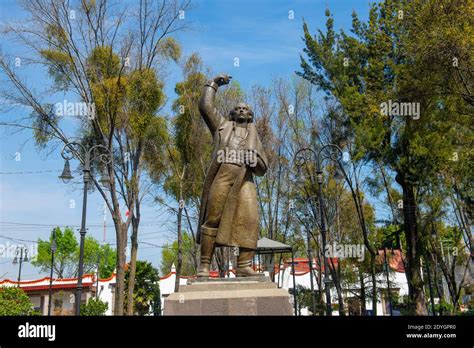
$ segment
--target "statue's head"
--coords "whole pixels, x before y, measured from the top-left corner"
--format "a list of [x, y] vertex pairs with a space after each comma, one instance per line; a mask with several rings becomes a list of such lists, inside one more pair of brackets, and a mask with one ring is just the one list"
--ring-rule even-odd
[[232, 111], [231, 109], [230, 116], [231, 120], [242, 123], [245, 122], [253, 122], [253, 117], [254, 115], [249, 105], [241, 102], [236, 105]]

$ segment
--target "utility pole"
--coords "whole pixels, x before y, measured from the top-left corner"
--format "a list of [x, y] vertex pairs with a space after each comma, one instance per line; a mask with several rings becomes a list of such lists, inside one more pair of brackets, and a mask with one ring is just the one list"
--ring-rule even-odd
[[51, 254], [52, 254], [51, 258], [50, 279], [49, 289], [48, 304], [48, 316], [52, 315], [51, 314], [52, 300], [52, 290], [53, 276], [54, 258], [57, 247], [56, 242], [56, 238], [55, 229], [53, 229], [52, 235], [51, 250]]

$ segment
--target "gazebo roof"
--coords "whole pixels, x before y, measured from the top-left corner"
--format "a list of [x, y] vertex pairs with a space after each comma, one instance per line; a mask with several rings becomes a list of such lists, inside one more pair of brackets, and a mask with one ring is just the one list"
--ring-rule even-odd
[[290, 252], [292, 251], [292, 247], [290, 246], [274, 240], [265, 237], [260, 239], [257, 242], [257, 247], [256, 252], [260, 254], [280, 252]]

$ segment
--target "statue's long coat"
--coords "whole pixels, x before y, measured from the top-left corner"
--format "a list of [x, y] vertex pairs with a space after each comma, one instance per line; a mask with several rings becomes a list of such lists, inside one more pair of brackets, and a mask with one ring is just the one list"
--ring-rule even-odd
[[[250, 248], [256, 248], [257, 235], [249, 231], [237, 230], [236, 226], [233, 222], [239, 195], [243, 182], [253, 174], [258, 176], [262, 176], [266, 173], [267, 167], [267, 159], [258, 135], [254, 122], [248, 124], [248, 135], [245, 149], [256, 150], [257, 156], [257, 165], [254, 167], [242, 166], [232, 187], [228, 195], [221, 218], [219, 229], [216, 240], [218, 244], [230, 246], [240, 246]], [[205, 87], [200, 103], [200, 111], [210, 130], [213, 137], [213, 152], [211, 158], [211, 163], [208, 169], [204, 183], [199, 219], [197, 238], [197, 242], [200, 243], [201, 227], [205, 220], [209, 195], [212, 185], [221, 165], [218, 159], [219, 150], [224, 151], [229, 141], [233, 127], [233, 122], [218, 114], [214, 106], [215, 91], [210, 87]], [[256, 202], [254, 208], [258, 208]]]

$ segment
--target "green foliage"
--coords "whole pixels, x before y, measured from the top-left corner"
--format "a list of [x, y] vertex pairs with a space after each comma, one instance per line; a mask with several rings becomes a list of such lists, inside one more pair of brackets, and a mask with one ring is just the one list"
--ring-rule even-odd
[[102, 80], [105, 80], [117, 77], [120, 71], [121, 65], [119, 56], [114, 52], [110, 46], [98, 46], [93, 49], [90, 55], [87, 59], [87, 71], [88, 77], [94, 84]]
[[176, 40], [171, 37], [167, 37], [160, 43], [159, 47], [159, 51], [163, 56], [167, 58], [171, 58], [173, 61], [178, 62], [178, 61], [181, 56], [181, 48], [177, 42]]
[[400, 233], [403, 228], [399, 225], [388, 225], [388, 226], [377, 228], [375, 230], [375, 236], [374, 240], [376, 247], [381, 248], [384, 246], [387, 248], [399, 249]]
[[[302, 308], [306, 307], [311, 314], [313, 310], [313, 297], [310, 289], [305, 287], [301, 285], [296, 285], [297, 295], [297, 302], [298, 316]], [[319, 297], [315, 289], [316, 294], [315, 295], [315, 300], [317, 301], [316, 305], [316, 309], [317, 315], [324, 315], [326, 308], [324, 302], [318, 301]]]
[[[109, 278], [112, 274], [115, 268], [116, 262], [116, 251], [109, 244], [101, 245], [91, 236], [87, 236], [85, 241], [84, 252], [84, 269], [85, 273], [91, 273], [97, 271], [97, 262], [100, 261], [99, 268], [99, 278]], [[79, 250], [76, 250], [76, 258], [79, 259]]]
[[149, 69], [144, 70], [137, 70], [130, 72], [128, 80], [128, 95], [129, 101], [133, 109], [148, 116], [154, 114], [159, 106], [164, 102], [164, 95], [162, 90], [164, 85], [162, 81], [158, 81], [155, 70]]
[[143, 138], [154, 117], [155, 112], [164, 103], [163, 83], [157, 79], [156, 72], [150, 68], [145, 70], [137, 70], [130, 73], [127, 83], [127, 101], [129, 105], [128, 119], [125, 124], [132, 129], [131, 136], [135, 141]]
[[[165, 190], [176, 197], [179, 197], [180, 185], [183, 185], [182, 192], [185, 200], [200, 197], [202, 190], [202, 184], [204, 180], [205, 169], [202, 164], [209, 162], [212, 142], [209, 132], [202, 119], [198, 107], [199, 100], [202, 90], [202, 88], [206, 81], [206, 76], [201, 72], [202, 68], [202, 62], [200, 58], [197, 54], [193, 54], [184, 62], [183, 72], [185, 80], [176, 84], [175, 91], [178, 96], [172, 106], [175, 116], [172, 121], [174, 133], [174, 146], [169, 150], [172, 163], [170, 164], [171, 170], [165, 184]], [[186, 167], [183, 180], [179, 179], [182, 169], [185, 165]]]
[[[161, 305], [159, 297], [159, 276], [158, 271], [150, 262], [137, 260], [136, 265], [135, 285], [133, 293], [134, 307], [134, 313], [138, 315], [146, 315], [159, 309]], [[128, 270], [125, 276], [125, 288], [128, 288], [128, 282], [130, 273]]]
[[97, 298], [93, 297], [94, 298], [90, 298], [87, 304], [81, 304], [81, 315], [84, 316], [104, 316], [106, 312], [108, 309], [108, 303], [104, 302]]
[[[54, 275], [59, 278], [77, 277], [77, 268], [79, 257], [79, 243], [72, 229], [67, 227], [62, 231], [59, 227], [55, 227], [55, 231], [57, 250], [56, 248], [53, 270]], [[84, 248], [84, 274], [90, 273], [96, 271], [99, 254], [100, 258], [99, 274], [101, 278], [105, 278], [110, 277], [115, 267], [115, 250], [108, 245], [101, 246], [92, 236], [86, 236]], [[38, 239], [38, 255], [32, 260], [32, 264], [36, 267], [40, 268], [41, 271], [49, 274], [51, 265], [51, 244], [53, 240], [53, 232], [48, 240], [44, 240]]]
[[[120, 76], [122, 77], [112, 77], [93, 84], [91, 85], [91, 89], [95, 104], [96, 116], [97, 117], [101, 127], [106, 132], [108, 132], [110, 128], [110, 116], [118, 113], [123, 107], [125, 103], [127, 90], [126, 85], [127, 81], [126, 77]], [[117, 118], [114, 124], [116, 127], [121, 128], [126, 125], [126, 118]]]
[[29, 298], [23, 290], [17, 287], [2, 287], [0, 290], [0, 316], [24, 316], [39, 315], [39, 312], [34, 311], [33, 306]]
[[447, 258], [451, 259], [450, 263], [463, 267], [469, 259], [470, 255], [467, 251], [465, 242], [461, 231], [458, 227], [454, 226], [448, 226], [441, 222], [435, 223], [437, 236], [436, 237], [435, 247], [438, 249], [438, 253], [442, 254], [445, 253]]
[[48, 48], [41, 49], [39, 52], [42, 58], [44, 59], [50, 75], [54, 80], [55, 86], [57, 90], [61, 90], [69, 88], [71, 84], [70, 76], [73, 74], [74, 62], [72, 57], [65, 47], [68, 40], [67, 33], [60, 27], [53, 24], [48, 24], [45, 29], [45, 35], [48, 39], [50, 43]]
[[402, 316], [409, 315], [410, 315], [410, 309], [408, 296], [404, 295], [405, 296], [401, 296], [396, 292], [392, 292], [392, 302], [393, 310], [398, 310]]
[[445, 301], [444, 298], [441, 298], [440, 303], [436, 304], [435, 305], [435, 311], [438, 313], [443, 313], [441, 314], [446, 315], [454, 312], [454, 306], [451, 304]]
[[311, 290], [306, 288], [303, 286], [298, 284], [296, 287], [297, 294], [296, 299], [297, 297], [297, 302], [298, 314], [296, 315], [299, 315], [302, 308], [307, 307], [309, 311], [312, 311], [312, 299]]
[[59, 89], [68, 87], [71, 81], [66, 77], [64, 73], [58, 71], [58, 65], [62, 71], [71, 71], [73, 64], [71, 60], [72, 58], [66, 53], [61, 51], [50, 49], [41, 50], [41, 54], [46, 61], [49, 66], [48, 69], [49, 73], [54, 79], [56, 87]]
[[146, 133], [144, 136], [144, 161], [149, 176], [155, 183], [159, 183], [169, 166], [168, 162], [169, 158], [167, 149], [171, 140], [167, 128], [167, 122], [165, 118], [156, 116], [152, 118], [147, 128]]
[[34, 137], [36, 146], [40, 149], [44, 149], [48, 143], [53, 137], [53, 131], [52, 126], [58, 126], [59, 117], [55, 114], [53, 105], [47, 104], [42, 106], [47, 114], [38, 114], [34, 112], [32, 114], [33, 119]]
[[[197, 271], [195, 266], [193, 260], [191, 253], [193, 249], [194, 242], [189, 232], [183, 231], [182, 234], [182, 239], [183, 259], [181, 271], [181, 276], [187, 276], [194, 275]], [[171, 245], [167, 244], [163, 247], [160, 270], [162, 274], [168, 274], [170, 271], [173, 264], [177, 265], [178, 261], [178, 243], [176, 239]]]
[[154, 316], [160, 316], [161, 314], [161, 304], [162, 306], [161, 299], [161, 295], [160, 288], [159, 286], [155, 286], [154, 288], [152, 301], [151, 302], [152, 312]]
[[[76, 265], [75, 254], [79, 246], [79, 245], [72, 229], [68, 227], [64, 228], [64, 233], [58, 226], [54, 230], [57, 248], [55, 254], [55, 262], [53, 266], [54, 274], [59, 278], [69, 277], [74, 275]], [[38, 239], [38, 255], [32, 260], [32, 264], [36, 267], [39, 267], [42, 272], [49, 272], [52, 257], [51, 250], [51, 244], [53, 240], [53, 232], [48, 240], [44, 240]]]
[[[418, 12], [423, 6], [421, 1], [414, 1], [409, 5], [404, 1], [387, 0], [381, 3], [372, 4], [368, 23], [362, 23], [354, 13], [353, 18], [353, 36], [349, 36], [343, 31], [339, 34], [334, 31], [332, 17], [327, 10], [326, 34], [320, 31], [314, 39], [305, 23], [304, 27], [305, 52], [308, 60], [302, 58], [301, 63], [303, 71], [300, 75], [307, 79], [327, 93], [337, 99], [350, 119], [357, 146], [356, 158], [376, 159], [382, 161], [396, 171], [403, 173], [408, 182], [420, 184], [434, 178], [439, 171], [450, 166], [449, 158], [456, 149], [458, 127], [465, 123], [465, 116], [453, 113], [454, 104], [464, 104], [461, 98], [453, 96], [445, 97], [438, 94], [425, 92], [433, 89], [434, 81], [432, 74], [440, 76], [417, 53], [408, 48], [415, 42], [420, 42], [420, 28], [415, 24], [420, 20]], [[418, 120], [405, 116], [392, 117], [381, 114], [381, 104], [387, 100], [417, 102], [421, 107], [421, 114]], [[424, 84], [420, 85], [417, 71], [421, 64], [431, 72], [426, 72]], [[403, 11], [405, 16], [403, 20], [399, 20], [399, 11]]]
[[[118, 114], [123, 115], [120, 112], [124, 106], [126, 100], [127, 88], [127, 79], [121, 71], [121, 64], [120, 57], [108, 46], [99, 46], [94, 48], [85, 63], [87, 76], [90, 81], [90, 87], [95, 107], [95, 116], [104, 132], [108, 132], [111, 126], [112, 116]], [[123, 127], [126, 121], [123, 117], [115, 117], [113, 127]], [[89, 124], [86, 129], [90, 128]]]

